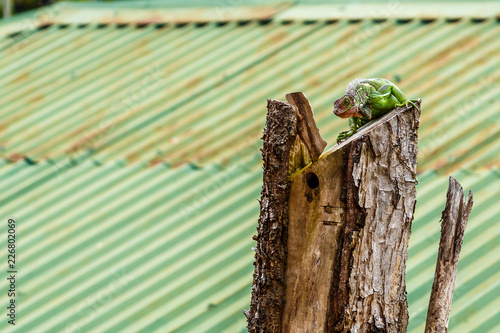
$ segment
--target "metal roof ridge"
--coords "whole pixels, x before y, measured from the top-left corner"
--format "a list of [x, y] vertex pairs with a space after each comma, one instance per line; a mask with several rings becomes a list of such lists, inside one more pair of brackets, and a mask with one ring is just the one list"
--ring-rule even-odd
[[433, 2], [433, 7], [425, 3], [369, 3], [303, 4], [297, 1], [281, 0], [266, 2], [262, 0], [254, 0], [242, 5], [234, 5], [224, 2], [218, 2], [211, 6], [202, 6], [200, 1], [192, 0], [185, 4], [175, 3], [166, 3], [152, 0], [143, 2], [129, 1], [120, 1], [115, 3], [99, 2], [82, 3], [74, 2], [61, 2], [16, 15], [9, 19], [0, 20], [0, 36], [36, 29], [37, 27], [55, 24], [78, 24], [101, 23], [132, 24], [167, 23], [218, 22], [274, 19], [279, 20], [317, 20], [322, 19], [329, 20], [348, 19], [352, 20], [369, 19], [397, 19], [401, 20], [417, 18], [425, 19], [448, 18], [453, 19], [466, 18], [481, 19], [495, 17], [500, 19], [500, 3], [489, 1], [468, 1], [456, 3], [442, 2]]
[[428, 2], [404, 2], [355, 3], [315, 4], [297, 4], [277, 14], [274, 18], [280, 20], [300, 20], [323, 19], [406, 19], [420, 18], [424, 19], [447, 18], [469, 18], [480, 19], [490, 17], [495, 17], [500, 18], [500, 2], [482, 1], [446, 2], [443, 1], [433, 2], [431, 7]]
[[6, 20], [0, 19], [0, 36], [35, 29], [40, 26], [55, 24], [79, 24], [100, 23], [107, 24], [112, 23], [125, 24], [174, 23], [243, 21], [254, 20], [269, 20], [279, 12], [288, 8], [293, 4], [285, 1], [272, 1], [268, 3], [258, 0], [254, 0], [248, 4], [233, 6], [227, 5], [223, 2], [210, 6], [170, 6], [162, 5], [157, 1], [139, 3], [122, 1], [115, 3], [94, 2], [88, 3], [62, 2], [40, 8], [16, 15]]
[[103, 9], [107, 8], [122, 9], [126, 8], [143, 9], [154, 9], [167, 8], [171, 9], [180, 8], [204, 8], [227, 7], [233, 8], [238, 7], [250, 7], [267, 6], [288, 4], [299, 3], [295, 0], [247, 0], [243, 3], [231, 3], [231, 1], [219, 1], [207, 2], [203, 0], [172, 0], [168, 1], [162, 0], [120, 0], [109, 2], [104, 2], [97, 0], [86, 2], [68, 0], [59, 2], [60, 5], [65, 7], [82, 8], [96, 8]]

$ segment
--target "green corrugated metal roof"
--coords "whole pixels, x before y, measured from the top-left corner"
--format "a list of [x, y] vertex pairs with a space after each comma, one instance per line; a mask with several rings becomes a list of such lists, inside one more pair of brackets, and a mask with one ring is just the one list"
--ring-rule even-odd
[[[305, 91], [313, 105], [320, 130], [331, 146], [346, 123], [331, 115], [332, 103], [353, 77], [378, 76], [392, 79], [410, 96], [423, 98], [420, 139], [418, 202], [409, 253], [407, 284], [410, 307], [410, 332], [422, 332], [438, 244], [440, 213], [444, 206], [447, 178], [450, 173], [474, 192], [475, 202], [465, 240], [450, 324], [451, 332], [482, 332], [500, 330], [498, 277], [500, 223], [498, 219], [500, 124], [498, 115], [500, 23], [491, 8], [485, 17], [457, 18], [446, 8], [434, 19], [415, 14], [411, 20], [403, 13], [381, 21], [366, 13], [367, 19], [298, 19], [290, 2], [230, 10], [219, 7], [201, 11], [194, 2], [188, 9], [191, 21], [186, 24], [171, 23], [168, 9], [135, 8], [133, 13], [115, 8], [110, 17], [108, 4], [52, 6], [44, 11], [53, 15], [32, 22], [53, 24], [0, 38], [0, 142], [3, 159], [0, 163], [0, 216], [14, 216], [19, 221], [20, 279], [19, 331], [62, 332], [81, 327], [81, 332], [173, 332], [244, 332], [245, 322], [240, 310], [248, 306], [253, 267], [252, 236], [256, 231], [261, 175], [259, 150], [267, 98], [283, 99], [287, 91]], [[30, 15], [0, 24], [0, 31], [11, 33]], [[307, 12], [313, 18], [319, 7], [310, 6]], [[87, 24], [67, 24], [69, 11], [73, 20]]]
[[[492, 18], [480, 22], [466, 20], [455, 22], [439, 19], [429, 22], [415, 19], [404, 24], [391, 19], [381, 23], [371, 21], [301, 22], [261, 24], [253, 21], [243, 25], [233, 21], [222, 26], [215, 23], [160, 27], [149, 25], [145, 27], [108, 25], [104, 26], [54, 25], [19, 39], [15, 36], [3, 40], [2, 59], [6, 65], [0, 69], [0, 84], [3, 94], [0, 106], [0, 116], [4, 124], [0, 135], [3, 156], [13, 161], [23, 157], [33, 161], [44, 159], [59, 161], [88, 154], [101, 163], [118, 158], [155, 162], [163, 161], [175, 165], [189, 161], [197, 164], [222, 163], [230, 159], [233, 152], [254, 144], [260, 135], [265, 113], [263, 101], [268, 97], [281, 98], [284, 91], [305, 90], [314, 106], [323, 135], [330, 143], [346, 123], [331, 115], [332, 100], [341, 94], [353, 76], [382, 76], [398, 82], [408, 95], [421, 97], [424, 101], [421, 143], [420, 171], [443, 166], [449, 169], [459, 167], [466, 156], [473, 156], [474, 168], [495, 163], [498, 147], [493, 140], [500, 130], [496, 120], [487, 127], [492, 135], [484, 136], [484, 118], [496, 119], [494, 102], [498, 96], [498, 74], [494, 70], [498, 65], [495, 55], [499, 45], [500, 24]], [[460, 136], [465, 121], [469, 136]], [[482, 117], [475, 117], [475, 109], [481, 109]]]
[[[138, 164], [126, 166], [113, 163], [97, 166], [88, 161], [71, 168], [56, 170], [53, 165], [43, 162], [35, 167], [22, 163], [3, 165], [0, 173], [3, 186], [1, 216], [11, 216], [17, 219], [19, 240], [19, 291], [18, 330], [24, 332], [123, 332], [244, 332], [245, 321], [240, 310], [248, 306], [253, 272], [252, 236], [255, 230], [261, 179], [260, 163], [257, 156], [226, 171], [215, 168], [197, 169], [187, 166], [171, 169], [162, 164], [147, 169]], [[499, 324], [499, 302], [500, 224], [498, 220], [499, 172], [485, 171], [475, 174], [455, 173], [465, 187], [474, 189], [475, 205], [465, 238], [450, 323], [451, 332], [486, 332]], [[444, 205], [447, 177], [431, 172], [420, 177], [416, 210], [409, 252], [407, 283], [411, 319], [409, 332], [422, 332], [433, 275], [440, 227], [438, 221]], [[0, 288], [6, 289], [7, 281], [0, 281]], [[0, 232], [7, 232], [3, 224]], [[3, 320], [0, 327], [8, 326]]]
[[[252, 265], [251, 236], [255, 229], [255, 216], [259, 210], [257, 200], [261, 176], [258, 163], [233, 171], [234, 176], [227, 178], [226, 172], [213, 169], [195, 170], [187, 166], [173, 169], [160, 165], [145, 170], [138, 165], [125, 167], [112, 163], [99, 167], [87, 162], [72, 168], [56, 171], [52, 165], [44, 162], [34, 168], [23, 163], [1, 167], [2, 197], [1, 216], [15, 217], [18, 227], [18, 320], [16, 329], [24, 332], [170, 332], [175, 329], [186, 332], [182, 327], [218, 327], [229, 328], [242, 321], [241, 310], [247, 304], [251, 286]], [[6, 279], [2, 279], [0, 286], [7, 289]], [[4, 329], [8, 324], [2, 319], [0, 326]], [[214, 189], [213, 179], [221, 180]]]

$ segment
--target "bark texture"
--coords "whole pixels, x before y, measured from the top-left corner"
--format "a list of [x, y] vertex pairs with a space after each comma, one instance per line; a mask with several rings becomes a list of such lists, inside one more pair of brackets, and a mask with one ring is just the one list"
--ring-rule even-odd
[[348, 143], [344, 183], [346, 208], [346, 220], [341, 239], [341, 248], [334, 272], [339, 275], [332, 286], [332, 311], [328, 327], [328, 332], [406, 332], [408, 317], [405, 280], [407, 251], [416, 200], [416, 168], [418, 131], [420, 111], [414, 108], [397, 109], [393, 116], [381, 122], [372, 130]]
[[450, 312], [458, 267], [458, 262], [463, 240], [463, 238], [469, 215], [472, 208], [473, 202], [472, 192], [469, 191], [466, 201], [464, 201], [464, 195], [462, 186], [452, 177], [450, 177], [446, 206], [442, 213], [441, 226], [441, 235], [434, 281], [431, 294], [427, 317], [425, 333], [442, 333], [447, 332]]
[[260, 213], [258, 228], [258, 235], [253, 237], [257, 242], [255, 253], [254, 271], [251, 303], [249, 311], [244, 311], [248, 321], [248, 332], [280, 332], [285, 283], [286, 253], [288, 218], [288, 202], [290, 185], [288, 178], [290, 152], [297, 133], [297, 112], [291, 105], [277, 100], [268, 100], [268, 111], [264, 133], [262, 153], [264, 165], [263, 180], [263, 186], [261, 194]]

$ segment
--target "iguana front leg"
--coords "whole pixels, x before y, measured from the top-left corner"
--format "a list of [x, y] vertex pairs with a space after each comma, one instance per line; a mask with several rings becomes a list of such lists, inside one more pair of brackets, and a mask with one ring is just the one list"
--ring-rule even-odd
[[361, 119], [356, 117], [353, 117], [349, 118], [349, 130], [340, 132], [337, 138], [337, 143], [338, 143], [350, 137], [351, 136], [363, 125]]

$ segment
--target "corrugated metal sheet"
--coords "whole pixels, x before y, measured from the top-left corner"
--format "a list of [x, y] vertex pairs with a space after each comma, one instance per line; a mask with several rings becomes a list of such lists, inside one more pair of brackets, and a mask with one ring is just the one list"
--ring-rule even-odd
[[[252, 236], [255, 232], [261, 177], [259, 155], [225, 170], [215, 168], [197, 169], [187, 166], [172, 169], [162, 164], [146, 168], [139, 165], [125, 166], [113, 163], [97, 166], [88, 161], [68, 169], [57, 169], [46, 161], [34, 167], [21, 163], [1, 166], [0, 181], [2, 188], [0, 216], [13, 216], [17, 220], [19, 237], [18, 328], [22, 332], [244, 332], [245, 321], [240, 309], [248, 308], [253, 270]], [[499, 290], [500, 239], [499, 172], [489, 171], [472, 174], [462, 172], [454, 174], [465, 187], [474, 190], [475, 203], [464, 242], [450, 324], [451, 332], [495, 332], [494, 327], [500, 324]], [[432, 172], [421, 176], [418, 188], [418, 201], [409, 252], [407, 284], [411, 318], [409, 332], [422, 332], [433, 275], [440, 229], [439, 220], [444, 204], [448, 178]], [[0, 280], [0, 290], [7, 290], [7, 280]], [[8, 325], [5, 320], [0, 322], [1, 330]], [[2, 224], [0, 232], [5, 233], [6, 226]]]
[[[431, 21], [414, 20], [406, 23], [390, 20], [379, 23], [368, 20], [361, 21], [268, 23], [253, 21], [243, 25], [238, 23], [174, 26], [149, 25], [145, 27], [108, 25], [68, 26], [53, 25], [19, 40], [13, 37], [2, 40], [1, 59], [5, 65], [0, 70], [0, 118], [3, 124], [0, 136], [3, 156], [12, 161], [24, 158], [32, 161], [90, 157], [101, 163], [120, 158], [133, 162], [147, 160], [153, 164], [162, 161], [175, 165], [189, 162], [202, 165], [208, 163], [229, 163], [232, 154], [256, 143], [263, 127], [265, 98], [282, 98], [286, 91], [304, 90], [313, 103], [321, 131], [329, 143], [333, 143], [337, 132], [346, 127], [346, 122], [331, 115], [332, 101], [341, 94], [350, 80], [355, 76], [386, 77], [398, 82], [409, 96], [423, 98], [420, 170], [439, 169], [454, 170], [473, 160], [473, 168], [498, 166], [500, 125], [495, 116], [499, 92], [497, 73], [500, 25], [495, 18], [478, 22], [466, 19], [452, 22], [442, 19]], [[491, 119], [485, 127], [485, 118]]]
[[[260, 166], [255, 158], [241, 167], [222, 171], [214, 169], [194, 170], [189, 167], [171, 169], [163, 165], [145, 169], [138, 165], [125, 167], [112, 163], [98, 167], [89, 162], [70, 168], [58, 169], [47, 163], [35, 166], [20, 164], [3, 166], [0, 179], [2, 186], [0, 216], [15, 217], [18, 227], [18, 319], [16, 328], [24, 332], [170, 332], [176, 329], [181, 332], [222, 331], [242, 322], [241, 309], [248, 304], [252, 272], [252, 236], [255, 226], [261, 178]], [[7, 291], [7, 280], [1, 279], [0, 288]], [[0, 326], [2, 331], [9, 325], [2, 319]], [[5, 234], [5, 222], [0, 229]]]
[[[346, 123], [331, 115], [332, 103], [354, 77], [382, 76], [397, 82], [409, 96], [423, 98], [420, 139], [418, 202], [409, 253], [407, 284], [411, 318], [409, 332], [422, 332], [439, 238], [439, 217], [445, 201], [448, 174], [452, 173], [465, 187], [474, 190], [475, 204], [465, 238], [449, 332], [495, 332], [500, 330], [499, 266], [500, 260], [499, 181], [500, 125], [498, 118], [500, 22], [490, 12], [487, 18], [453, 19], [445, 12], [438, 19], [402, 19], [403, 15], [384, 20], [348, 20], [258, 20], [240, 19], [245, 10], [233, 12], [236, 20], [205, 23], [196, 15], [189, 24], [139, 24], [128, 14], [118, 13], [122, 20], [136, 24], [99, 24], [99, 5], [69, 7], [81, 20], [86, 7], [98, 16], [87, 17], [88, 24], [56, 24], [0, 38], [0, 145], [3, 158], [0, 162], [0, 217], [14, 216], [19, 222], [19, 332], [244, 332], [245, 322], [240, 309], [248, 307], [253, 267], [252, 237], [257, 221], [261, 175], [259, 150], [267, 97], [282, 99], [287, 91], [305, 91], [314, 106], [319, 128], [331, 146]], [[134, 8], [138, 15], [153, 15], [156, 9]], [[0, 32], [12, 29], [13, 20], [0, 27]], [[51, 22], [57, 22], [61, 12], [53, 12]], [[8, 324], [1, 320], [0, 331]], [[3, 279], [0, 290], [7, 288]]]

